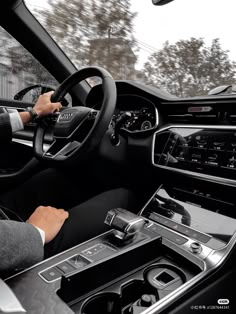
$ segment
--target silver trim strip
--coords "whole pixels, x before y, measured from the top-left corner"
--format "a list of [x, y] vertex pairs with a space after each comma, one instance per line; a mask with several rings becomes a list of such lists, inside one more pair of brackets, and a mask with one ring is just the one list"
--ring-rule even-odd
[[14, 139], [13, 137], [12, 142], [14, 142], [27, 146], [33, 147], [33, 142], [28, 140], [19, 139], [15, 138]]
[[0, 303], [0, 312], [3, 313], [25, 313], [26, 311], [22, 306], [17, 298], [13, 292], [7, 284], [1, 279], [0, 280], [0, 290], [1, 294]]
[[[33, 142], [29, 140], [20, 139], [16, 138], [13, 138], [12, 141], [26, 146], [33, 147]], [[47, 148], [51, 145], [47, 144], [44, 144], [43, 147], [44, 150], [49, 149]]]
[[24, 107], [20, 107], [8, 106], [4, 106], [0, 105], [0, 108], [3, 108], [7, 110], [7, 109], [11, 109], [16, 110], [22, 112], [22, 111], [26, 111], [26, 108]]

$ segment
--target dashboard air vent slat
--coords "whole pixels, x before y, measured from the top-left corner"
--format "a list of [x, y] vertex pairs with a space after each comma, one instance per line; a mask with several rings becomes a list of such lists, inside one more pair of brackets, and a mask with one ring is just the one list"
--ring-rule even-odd
[[236, 124], [236, 113], [229, 113], [229, 117], [228, 115], [230, 123], [232, 124]]
[[174, 123], [176, 124], [181, 123], [192, 124], [190, 123], [205, 124], [215, 124], [220, 121], [219, 120], [219, 112], [215, 111], [210, 112], [193, 113], [189, 114], [188, 112], [188, 108], [182, 108], [182, 110], [175, 108], [177, 109], [172, 109], [167, 115], [168, 124], [169, 123]]

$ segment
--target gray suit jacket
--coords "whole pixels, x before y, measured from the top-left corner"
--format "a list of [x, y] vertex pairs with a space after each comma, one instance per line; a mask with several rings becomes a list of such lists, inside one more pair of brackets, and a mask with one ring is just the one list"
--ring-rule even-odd
[[[7, 220], [0, 220], [0, 272], [8, 270], [18, 269], [28, 267], [37, 262], [43, 259], [44, 251], [41, 237], [37, 229], [30, 224], [26, 223]], [[8, 113], [2, 113], [0, 116], [0, 145], [4, 142], [10, 142], [12, 137], [12, 133], [10, 121]]]
[[38, 231], [35, 227], [30, 224], [26, 223], [7, 220], [0, 220], [0, 272], [8, 270], [19, 269], [28, 267], [42, 260], [44, 255], [44, 251], [41, 237]]

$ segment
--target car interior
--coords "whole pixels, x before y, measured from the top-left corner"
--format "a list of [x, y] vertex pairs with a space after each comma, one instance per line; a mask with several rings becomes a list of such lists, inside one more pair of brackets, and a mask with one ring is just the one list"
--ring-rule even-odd
[[[0, 285], [0, 313], [42, 313], [119, 314], [190, 313], [222, 310], [230, 313], [234, 312], [234, 284], [236, 277], [236, 177], [236, 98], [234, 93], [216, 94], [181, 98], [137, 80], [114, 80], [108, 71], [99, 65], [92, 65], [78, 70], [49, 34], [41, 25], [22, 0], [9, 0], [0, 4], [0, 27], [16, 40], [46, 69], [52, 78], [51, 83], [42, 85], [36, 82], [13, 93], [12, 97], [0, 97], [0, 111], [4, 112], [14, 109], [21, 111], [34, 104], [36, 95], [54, 89], [53, 101], [61, 101], [63, 106], [61, 112], [50, 115], [37, 123], [29, 123], [24, 130], [14, 133], [11, 144], [1, 143], [0, 168], [0, 180], [1, 192], [11, 190], [43, 169], [56, 167], [65, 169], [68, 173], [79, 170], [78, 184], [89, 186], [88, 198], [110, 189], [122, 186], [135, 192], [138, 202], [137, 215], [124, 208], [109, 208], [104, 223], [110, 227], [109, 231], [47, 259], [29, 268], [9, 274], [1, 274]], [[92, 86], [87, 81], [94, 77], [99, 77], [99, 83]], [[153, 1], [154, 5], [168, 5], [169, 1]]]

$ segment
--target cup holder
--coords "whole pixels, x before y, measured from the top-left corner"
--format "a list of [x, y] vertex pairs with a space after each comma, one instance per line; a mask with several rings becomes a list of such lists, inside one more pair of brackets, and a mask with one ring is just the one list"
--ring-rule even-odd
[[156, 288], [153, 287], [143, 280], [133, 280], [129, 282], [124, 284], [121, 288], [121, 302], [122, 314], [139, 313], [158, 301], [159, 299], [158, 294]]
[[101, 293], [94, 296], [88, 299], [83, 305], [81, 310], [81, 314], [93, 314], [97, 313], [108, 314], [121, 314], [121, 308], [120, 297], [118, 294], [110, 292], [105, 292], [107, 293]]
[[144, 269], [140, 279], [133, 279], [120, 285], [120, 293], [108, 292], [99, 293], [86, 300], [82, 305], [80, 314], [93, 314], [97, 313], [108, 314], [123, 314], [140, 313], [177, 288], [186, 282], [186, 276], [180, 269], [172, 265], [166, 264], [160, 264], [156, 263], [151, 265]]
[[160, 299], [179, 287], [185, 283], [187, 279], [183, 271], [177, 267], [172, 265], [164, 264], [160, 264], [156, 263], [158, 264], [153, 264], [148, 267], [144, 270], [143, 275], [145, 282], [149, 283], [152, 287], [157, 289], [158, 293]]
[[121, 294], [110, 292], [100, 293], [86, 300], [83, 304], [81, 310], [81, 314], [93, 314], [97, 313], [108, 314], [127, 314], [139, 312], [141, 309], [143, 310], [157, 302], [158, 298], [156, 289], [151, 286], [147, 284], [142, 280], [132, 280], [121, 287]]

